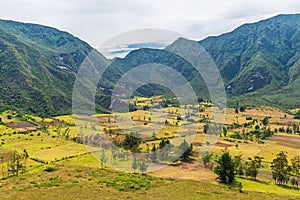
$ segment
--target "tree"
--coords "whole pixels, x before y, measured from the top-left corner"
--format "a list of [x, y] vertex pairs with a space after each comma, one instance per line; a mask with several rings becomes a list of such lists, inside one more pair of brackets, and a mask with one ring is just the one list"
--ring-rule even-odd
[[258, 176], [259, 168], [260, 168], [263, 166], [261, 165], [263, 157], [255, 156], [252, 160], [252, 158], [247, 159], [250, 161], [246, 162], [245, 167], [245, 172], [246, 176], [250, 176], [251, 178], [256, 180], [257, 174]]
[[185, 161], [188, 160], [189, 156], [193, 155], [192, 154], [192, 150], [193, 150], [192, 144], [189, 145], [185, 139], [180, 145], [179, 147], [182, 151], [183, 152], [181, 156], [179, 157], [181, 158]]
[[239, 154], [233, 157], [235, 158], [233, 160], [234, 164], [235, 174], [241, 176], [244, 174], [243, 171], [242, 155], [243, 154]]
[[23, 170], [26, 171], [27, 164], [27, 160], [29, 156], [29, 155], [26, 149], [24, 149], [23, 152], [22, 156], [24, 159], [24, 166]]
[[124, 142], [123, 140], [122, 146], [125, 148], [123, 149], [129, 150], [136, 153], [139, 152], [139, 145], [141, 141], [142, 140], [138, 137], [137, 133], [131, 132], [130, 134], [126, 134], [125, 137]]
[[276, 184], [280, 184], [287, 183], [289, 180], [289, 168], [288, 163], [287, 156], [285, 152], [281, 151], [278, 155], [277, 153], [277, 158], [275, 158], [271, 164], [272, 176], [275, 181]]
[[169, 159], [169, 153], [172, 146], [170, 142], [170, 140], [164, 140], [163, 138], [159, 144], [159, 152], [158, 156], [161, 161], [168, 161]]
[[295, 115], [295, 119], [300, 119], [300, 109]]
[[269, 122], [269, 118], [267, 117], [266, 117], [262, 120], [262, 124], [265, 126], [267, 126]]
[[22, 166], [22, 161], [23, 157], [17, 152], [15, 151], [14, 150], [10, 160], [8, 164], [9, 172], [13, 174], [13, 175], [17, 175], [19, 174], [19, 170], [22, 169], [23, 165]]
[[140, 164], [140, 171], [143, 173], [141, 174], [146, 174], [148, 168], [148, 164], [144, 161]]
[[100, 160], [101, 162], [102, 170], [106, 165], [107, 159], [104, 148], [102, 148]]
[[206, 169], [209, 162], [210, 164], [213, 154], [209, 153], [206, 153], [203, 157], [202, 159], [203, 161], [204, 166]]
[[242, 193], [243, 191], [243, 186], [241, 182], [238, 184], [238, 186], [239, 192]]
[[2, 154], [0, 157], [1, 163], [2, 177], [4, 177], [4, 164], [3, 166], [4, 162], [4, 157]]
[[234, 171], [234, 163], [232, 158], [229, 153], [229, 152], [226, 148], [223, 152], [222, 156], [218, 158], [216, 162], [217, 166], [214, 168], [214, 172], [218, 175], [218, 179], [219, 179], [224, 183], [233, 183], [234, 181], [235, 176]]
[[133, 163], [132, 164], [132, 168], [134, 172], [135, 174], [136, 172], [136, 171], [138, 168], [138, 163], [136, 158], [134, 155]]
[[151, 151], [152, 151], [151, 156], [151, 160], [152, 162], [156, 162], [157, 158], [156, 145], [154, 144]]
[[159, 148], [162, 149], [167, 145], [171, 143], [169, 142], [171, 141], [167, 140], [162, 139], [159, 144]]
[[239, 114], [237, 113], [239, 113], [239, 108], [237, 106], [235, 109], [235, 113]]
[[112, 163], [115, 164], [117, 163], [117, 159], [119, 152], [118, 153], [118, 148], [111, 147], [111, 156], [112, 154], [111, 159]]
[[260, 126], [258, 125], [256, 125], [255, 128], [255, 130], [260, 130]]
[[226, 127], [223, 127], [223, 136], [226, 137], [227, 135], [227, 131]]
[[204, 134], [207, 134], [209, 129], [209, 125], [207, 124], [205, 124], [204, 127]]
[[241, 111], [239, 112], [245, 112], [246, 108], [243, 106], [241, 106], [239, 110]]
[[261, 135], [261, 134], [260, 130], [257, 129], [252, 132], [255, 136], [257, 140], [257, 142], [259, 142]]
[[300, 178], [300, 156], [296, 156], [291, 160], [292, 164], [292, 175], [295, 176], [293, 185], [296, 185], [298, 187], [299, 180]]

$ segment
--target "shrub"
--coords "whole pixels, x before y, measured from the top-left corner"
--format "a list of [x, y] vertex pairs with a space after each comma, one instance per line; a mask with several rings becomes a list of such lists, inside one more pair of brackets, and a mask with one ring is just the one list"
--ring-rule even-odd
[[300, 109], [295, 115], [295, 119], [300, 119]]
[[238, 139], [243, 139], [242, 135], [240, 133], [236, 132], [230, 136], [231, 138]]
[[46, 172], [52, 172], [58, 170], [56, 168], [52, 167], [47, 167], [47, 168], [43, 170]]

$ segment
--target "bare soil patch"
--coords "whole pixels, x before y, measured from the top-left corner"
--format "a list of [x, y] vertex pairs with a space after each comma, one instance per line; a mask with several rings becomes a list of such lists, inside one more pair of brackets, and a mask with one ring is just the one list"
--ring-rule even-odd
[[231, 147], [235, 145], [222, 143], [221, 142], [217, 142], [215, 145], [215, 146], [220, 147], [225, 147], [223, 148], [227, 147]]
[[151, 175], [155, 177], [164, 178], [174, 178], [179, 179], [198, 180], [212, 180], [216, 179], [214, 173], [210, 170], [203, 167], [200, 163], [196, 162], [192, 162], [188, 163], [182, 163], [181, 165], [175, 166], [168, 166], [159, 170], [152, 172], [148, 173]]
[[21, 128], [25, 129], [32, 128], [36, 128], [36, 125], [32, 124], [28, 122], [15, 122], [7, 124], [8, 127], [16, 129]]
[[0, 150], [0, 157], [3, 157], [3, 160], [0, 160], [4, 162], [2, 163], [5, 163], [9, 161], [12, 155], [12, 152], [5, 150]]
[[295, 148], [299, 149], [300, 147], [300, 136], [294, 135], [276, 135], [272, 136], [269, 140], [277, 142], [278, 145], [281, 145], [287, 147]]

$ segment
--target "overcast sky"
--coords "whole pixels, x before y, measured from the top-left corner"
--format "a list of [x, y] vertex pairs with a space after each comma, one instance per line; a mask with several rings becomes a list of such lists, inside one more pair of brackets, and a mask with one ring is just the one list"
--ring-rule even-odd
[[93, 46], [96, 46], [116, 35], [125, 32], [136, 29], [145, 28], [160, 28], [172, 30], [184, 34], [190, 38], [199, 40], [211, 35], [215, 35], [230, 31], [242, 24], [248, 22], [253, 22], [282, 13], [300, 13], [300, 0], [287, 0], [283, 1], [275, 0], [216, 0], [154, 0], [53, 0], [49, 1], [45, 0], [0, 0], [0, 18], [5, 19], [10, 19], [25, 22], [31, 22], [50, 26], [67, 31], [80, 38], [86, 41]]

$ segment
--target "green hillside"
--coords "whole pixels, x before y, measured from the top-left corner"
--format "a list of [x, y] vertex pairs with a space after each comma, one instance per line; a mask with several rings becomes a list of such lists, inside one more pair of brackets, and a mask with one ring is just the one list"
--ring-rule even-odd
[[2, 95], [0, 99], [1, 104], [0, 109], [2, 110], [13, 109], [29, 113], [35, 113], [44, 116], [64, 114], [71, 113], [71, 107], [72, 103], [71, 99], [73, 86], [76, 73], [80, 65], [87, 55], [92, 49], [89, 45], [68, 33], [52, 28], [33, 24], [29, 24], [0, 20], [0, 77], [0, 91]]
[[[225, 84], [228, 95], [228, 101], [230, 105], [235, 105], [237, 101], [241, 102], [248, 105], [265, 105], [278, 106], [284, 108], [291, 108], [300, 106], [298, 86], [300, 81], [299, 55], [300, 45], [300, 15], [280, 15], [275, 17], [252, 24], [246, 24], [229, 33], [214, 37], [210, 37], [199, 42], [211, 56], [219, 70]], [[159, 63], [171, 67], [183, 75], [191, 84], [197, 95], [202, 98], [209, 98], [208, 90], [201, 76], [187, 60], [169, 51], [170, 48], [185, 49], [192, 41], [187, 40], [180, 38], [164, 50], [142, 49], [130, 52], [124, 59], [115, 59], [111, 68], [117, 68], [121, 73], [111, 79], [114, 83], [126, 72], [140, 65], [152, 63]], [[162, 94], [168, 94], [167, 90], [162, 89], [156, 85], [150, 85], [139, 89], [138, 94], [148, 96]]]
[[281, 15], [252, 24], [246, 24], [229, 33], [224, 34], [216, 37], [211, 37], [199, 42], [211, 55], [218, 67], [226, 84], [233, 88], [232, 92], [234, 96], [242, 95], [240, 99], [248, 99], [248, 101], [256, 100], [267, 104], [278, 105], [284, 107], [300, 107], [299, 94], [297, 88], [297, 84], [299, 87], [299, 74], [300, 26], [300, 14], [295, 15]]
[[[234, 105], [238, 101], [244, 104], [253, 105], [261, 104], [289, 108], [300, 107], [298, 87], [300, 83], [300, 22], [300, 14], [296, 15], [281, 15], [255, 23], [244, 25], [229, 33], [214, 37], [210, 37], [199, 42], [209, 53], [219, 69], [225, 84], [230, 105]], [[14, 109], [23, 112], [33, 113], [43, 116], [66, 114], [71, 113], [72, 93], [75, 76], [81, 64], [93, 48], [86, 43], [68, 33], [52, 28], [39, 25], [22, 23], [4, 20], [0, 20], [0, 91], [2, 95], [0, 99], [0, 110]], [[171, 67], [185, 77], [191, 84], [199, 98], [209, 98], [208, 90], [201, 76], [187, 60], [169, 51], [144, 48], [130, 52], [124, 59], [114, 59], [98, 85], [96, 93], [96, 112], [109, 112], [110, 98], [114, 86], [123, 74], [140, 65], [152, 63], [160, 64]], [[171, 95], [171, 91], [159, 85], [151, 84], [138, 89], [136, 94], [145, 96], [162, 95], [160, 94]], [[179, 48], [185, 48], [190, 41], [181, 39], [169, 46]], [[106, 59], [99, 53], [99, 58], [106, 63]]]

